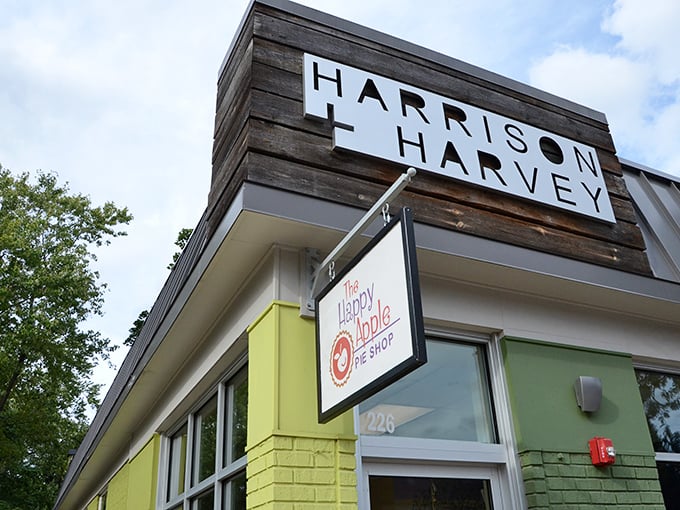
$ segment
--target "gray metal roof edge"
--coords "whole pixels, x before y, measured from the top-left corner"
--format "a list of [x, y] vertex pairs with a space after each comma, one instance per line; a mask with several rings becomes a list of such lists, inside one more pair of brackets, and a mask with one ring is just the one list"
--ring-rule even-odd
[[246, 21], [251, 11], [256, 0], [250, 0], [246, 9], [242, 16], [238, 26], [230, 43], [226, 53], [223, 59], [219, 68], [218, 75], [218, 80], [221, 75], [224, 69], [225, 68], [234, 48], [243, 29]]
[[[128, 393], [176, 319], [192, 293], [198, 281], [215, 254], [242, 209], [242, 192], [236, 196], [213, 236], [209, 239], [205, 238], [206, 209], [194, 230], [197, 235], [192, 235], [163, 286], [144, 324], [137, 340], [130, 349], [92, 421], [84, 438], [71, 461], [53, 507], [57, 510], [62, 503], [113, 420]], [[191, 260], [187, 260], [189, 254], [198, 248], [198, 254]]]
[[623, 165], [634, 170], [639, 171], [667, 180], [680, 184], [680, 176], [673, 175], [636, 162], [619, 157], [619, 162]]
[[[636, 274], [526, 248], [416, 222], [416, 243], [418, 248], [557, 278], [649, 298], [680, 304], [680, 284], [665, 280]], [[246, 210], [343, 231], [349, 230], [364, 211], [354, 207], [326, 201], [318, 198], [298, 195], [291, 192], [250, 183], [248, 193], [245, 197], [244, 206]]]
[[242, 25], [255, 4], [262, 4], [356, 36], [374, 41], [381, 44], [426, 60], [434, 62], [456, 70], [502, 87], [516, 91], [544, 102], [608, 125], [606, 115], [599, 111], [542, 90], [516, 80], [512, 79], [452, 57], [371, 28], [323, 12], [288, 0], [251, 0], [246, 12], [220, 68], [220, 74], [230, 55], [235, 43], [243, 27]]

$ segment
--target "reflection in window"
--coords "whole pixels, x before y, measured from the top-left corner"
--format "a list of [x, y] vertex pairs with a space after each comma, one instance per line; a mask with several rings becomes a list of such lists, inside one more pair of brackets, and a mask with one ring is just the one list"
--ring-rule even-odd
[[680, 453], [680, 376], [676, 375], [637, 370], [638, 383], [655, 451], [659, 452]]
[[241, 473], [228, 482], [224, 486], [223, 494], [225, 499], [224, 508], [239, 509], [246, 509], [246, 472], [241, 472]]
[[168, 491], [167, 498], [169, 500], [185, 491], [185, 484], [184, 477], [186, 461], [187, 433], [187, 428], [185, 424], [171, 439], [170, 442]]
[[460, 343], [438, 340], [427, 340], [428, 363], [365, 401], [359, 407], [361, 433], [365, 435], [388, 435], [434, 439], [458, 440], [491, 443], [496, 442], [496, 438], [489, 387], [485, 351], [482, 345]]
[[423, 510], [437, 509], [458, 510], [492, 510], [492, 501], [489, 480], [475, 479], [408, 477], [371, 476], [369, 480], [370, 502], [371, 510], [392, 510], [396, 509]]
[[192, 503], [192, 510], [214, 510], [214, 494], [212, 490], [208, 492], [203, 494], [196, 499]]
[[225, 437], [231, 438], [224, 442], [223, 466], [245, 455], [246, 442], [247, 436], [247, 411], [248, 389], [247, 380], [245, 379], [235, 382], [232, 388], [231, 403], [232, 412], [230, 416], [225, 416]]
[[217, 400], [217, 397], [213, 397], [197, 414], [195, 420], [195, 429], [194, 474], [194, 482], [200, 482], [215, 472], [216, 447]]
[[660, 483], [667, 509], [677, 509], [680, 498], [680, 375], [641, 370], [637, 370], [636, 375], [653, 445], [656, 452], [664, 455], [663, 461], [657, 462]]

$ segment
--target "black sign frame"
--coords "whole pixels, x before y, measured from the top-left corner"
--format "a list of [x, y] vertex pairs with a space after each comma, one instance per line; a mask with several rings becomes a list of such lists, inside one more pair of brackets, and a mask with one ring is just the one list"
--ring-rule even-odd
[[[314, 299], [316, 314], [315, 322], [316, 328], [317, 397], [318, 417], [319, 423], [326, 423], [393, 383], [427, 362], [426, 346], [415, 238], [412, 212], [410, 208], [405, 207], [338, 273], [335, 278], [324, 287]], [[348, 395], [342, 400], [325, 411], [322, 411], [321, 363], [320, 312], [319, 302], [343, 280], [344, 276], [360, 263], [393, 228], [401, 228], [402, 245], [411, 335], [412, 356], [403, 361], [364, 386]]]

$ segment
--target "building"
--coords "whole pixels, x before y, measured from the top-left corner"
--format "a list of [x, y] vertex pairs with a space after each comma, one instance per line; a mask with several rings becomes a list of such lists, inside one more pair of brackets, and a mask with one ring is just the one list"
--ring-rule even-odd
[[[219, 76], [211, 188], [205, 213], [162, 290], [68, 470], [54, 510], [413, 508], [535, 509], [548, 508], [665, 508], [680, 508], [680, 196], [678, 179], [618, 158], [603, 114], [431, 51], [284, 0], [254, 0], [226, 57]], [[325, 425], [318, 420], [315, 324], [308, 300], [316, 260], [328, 253], [409, 165], [420, 171], [391, 205], [392, 212], [407, 204], [414, 213], [421, 296], [429, 362]], [[603, 465], [594, 465], [588, 443], [594, 438], [610, 439], [616, 452], [603, 450]], [[369, 241], [368, 235], [354, 242], [339, 267]], [[373, 236], [382, 226], [374, 223], [367, 232]], [[576, 387], [586, 399], [578, 404]]]

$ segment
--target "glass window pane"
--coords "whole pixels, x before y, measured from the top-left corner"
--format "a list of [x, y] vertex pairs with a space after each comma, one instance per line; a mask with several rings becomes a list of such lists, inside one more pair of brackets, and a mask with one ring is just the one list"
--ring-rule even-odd
[[185, 473], [187, 442], [187, 429], [186, 424], [180, 431], [171, 438], [169, 460], [168, 483], [168, 490], [167, 499], [168, 501], [176, 496], [183, 493], [185, 489]]
[[636, 373], [639, 387], [650, 432], [655, 451], [659, 452], [680, 453], [680, 375], [668, 374], [638, 370]]
[[473, 441], [491, 443], [496, 441], [495, 432], [484, 350], [484, 346], [436, 340], [427, 340], [428, 362], [402, 379], [360, 404], [360, 432], [365, 435], [390, 435], [408, 437]]
[[223, 505], [225, 510], [246, 510], [246, 475], [245, 471], [240, 473], [230, 480], [224, 483], [223, 494], [224, 501]]
[[471, 510], [493, 510], [489, 480], [410, 477], [371, 476], [369, 480], [370, 500], [371, 510], [401, 510], [424, 509]]
[[248, 384], [245, 369], [240, 374], [235, 377], [235, 381], [229, 388], [229, 397], [225, 406], [224, 433], [225, 440], [223, 450], [223, 467], [227, 466], [245, 455], [247, 435]]
[[197, 483], [205, 479], [215, 473], [216, 451], [217, 403], [217, 398], [213, 397], [195, 416], [195, 420], [193, 448], [193, 467], [193, 482]]
[[191, 508], [193, 510], [214, 510], [214, 492], [212, 489], [211, 491], [204, 493], [196, 499], [192, 501]]
[[232, 428], [231, 426], [232, 437], [231, 460], [234, 461], [245, 455], [246, 444], [247, 424], [248, 388], [247, 379], [244, 379], [239, 385], [234, 387], [234, 408], [232, 414]]
[[680, 502], [680, 463], [666, 462], [658, 462], [657, 464], [660, 482], [665, 503], [666, 509], [670, 510], [677, 509]]

